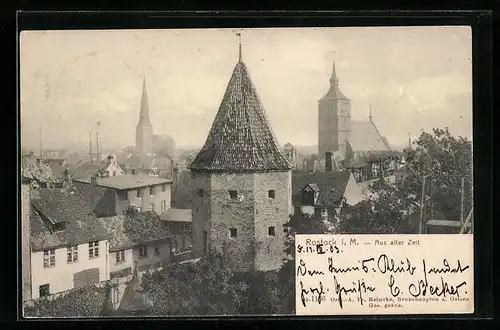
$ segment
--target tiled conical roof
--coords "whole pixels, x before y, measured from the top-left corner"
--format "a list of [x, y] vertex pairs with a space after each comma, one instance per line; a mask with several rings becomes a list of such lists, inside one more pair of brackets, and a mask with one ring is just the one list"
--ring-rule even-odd
[[240, 59], [233, 71], [224, 96], [206, 141], [203, 147], [189, 167], [192, 170], [218, 172], [258, 172], [290, 170], [291, 166], [280, 150], [254, 86], [251, 80], [246, 66], [241, 60], [241, 54]]

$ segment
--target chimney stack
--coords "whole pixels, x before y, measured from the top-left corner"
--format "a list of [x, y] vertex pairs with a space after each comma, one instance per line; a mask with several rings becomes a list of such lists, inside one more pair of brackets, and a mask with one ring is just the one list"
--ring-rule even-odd
[[93, 186], [97, 185], [98, 178], [97, 174], [92, 174], [91, 177], [91, 185], [93, 185]]
[[332, 157], [332, 153], [330, 152], [325, 152], [325, 171], [328, 172], [332, 172], [333, 170]]
[[69, 168], [66, 168], [64, 172], [64, 184], [65, 188], [72, 188], [72, 174]]

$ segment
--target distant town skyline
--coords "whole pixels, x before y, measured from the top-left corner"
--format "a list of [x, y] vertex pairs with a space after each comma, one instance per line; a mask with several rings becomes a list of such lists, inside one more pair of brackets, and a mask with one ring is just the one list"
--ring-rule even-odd
[[[47, 148], [66, 147], [70, 144], [88, 146], [89, 130], [94, 131], [99, 121], [102, 147], [135, 145], [135, 129], [139, 116], [142, 76], [146, 74], [149, 108], [155, 134], [171, 135], [180, 148], [202, 146], [209, 131], [238, 56], [238, 39], [233, 29], [211, 29], [207, 30], [126, 30], [104, 31], [34, 31], [21, 33], [20, 75], [21, 81], [21, 146], [35, 149], [39, 147], [40, 127], [43, 127], [43, 145]], [[417, 137], [421, 130], [449, 127], [452, 134], [472, 138], [472, 96], [471, 33], [469, 27], [394, 27], [378, 28], [241, 29], [244, 59], [278, 140], [283, 147], [286, 143], [303, 146], [317, 145], [317, 102], [327, 92], [334, 54], [341, 89], [352, 102], [352, 116], [354, 120], [367, 119], [371, 105], [373, 118], [382, 135], [386, 136], [392, 146], [406, 145], [409, 135]]]

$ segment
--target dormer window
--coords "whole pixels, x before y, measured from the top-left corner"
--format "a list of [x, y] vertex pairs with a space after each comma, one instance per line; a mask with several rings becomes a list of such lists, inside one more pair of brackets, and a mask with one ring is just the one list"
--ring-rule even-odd
[[302, 191], [302, 205], [312, 206], [315, 205], [317, 200], [319, 196], [319, 186], [316, 184], [308, 184]]
[[58, 222], [54, 224], [54, 230], [56, 231], [60, 231], [65, 229], [66, 227], [66, 222]]

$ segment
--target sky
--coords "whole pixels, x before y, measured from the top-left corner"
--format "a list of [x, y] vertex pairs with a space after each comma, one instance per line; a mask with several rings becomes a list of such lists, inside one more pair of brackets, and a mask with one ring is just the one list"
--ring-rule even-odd
[[472, 39], [470, 27], [397, 27], [258, 29], [129, 30], [31, 31], [22, 33], [20, 38], [21, 120], [22, 146], [38, 149], [41, 129], [45, 148], [60, 148], [72, 145], [88, 145], [89, 133], [100, 121], [100, 139], [102, 148], [135, 144], [135, 129], [139, 116], [142, 76], [146, 76], [149, 107], [155, 134], [171, 135], [179, 147], [201, 146], [205, 141], [238, 57], [238, 38], [235, 32], [241, 32], [243, 60], [246, 64], [270, 122], [280, 144], [290, 143], [305, 146], [317, 145], [317, 102], [328, 90], [333, 60], [335, 59], [340, 89], [351, 101], [352, 120], [367, 120], [371, 106], [373, 119], [382, 135], [387, 137], [392, 146], [406, 145], [409, 136], [417, 137], [422, 129], [428, 131], [435, 127], [449, 127], [452, 134], [472, 138]]

